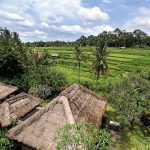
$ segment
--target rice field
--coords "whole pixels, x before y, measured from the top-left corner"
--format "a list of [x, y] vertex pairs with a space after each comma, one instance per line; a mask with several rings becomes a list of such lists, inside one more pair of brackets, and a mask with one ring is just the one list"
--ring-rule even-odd
[[[141, 49], [131, 48], [124, 49], [116, 48], [108, 48], [109, 51], [108, 62], [110, 74], [108, 77], [102, 77], [100, 78], [105, 78], [105, 80], [101, 80], [103, 86], [104, 85], [118, 81], [122, 78], [123, 74], [127, 74], [131, 72], [142, 71], [146, 71], [150, 70], [150, 49], [146, 49], [140, 48]], [[38, 48], [38, 51], [42, 52], [47, 49], [49, 53], [58, 53], [60, 57], [57, 59], [55, 59], [55, 68], [64, 73], [68, 79], [69, 83], [77, 82], [78, 78], [78, 70], [75, 59], [74, 58], [74, 47], [42, 47]], [[95, 47], [82, 47], [81, 49], [85, 56], [87, 56], [87, 60], [86, 61], [81, 63], [81, 72], [80, 76], [81, 82], [87, 82], [87, 81], [91, 83], [95, 82], [95, 76], [91, 70], [92, 63], [94, 60], [94, 56], [93, 54], [95, 50]]]

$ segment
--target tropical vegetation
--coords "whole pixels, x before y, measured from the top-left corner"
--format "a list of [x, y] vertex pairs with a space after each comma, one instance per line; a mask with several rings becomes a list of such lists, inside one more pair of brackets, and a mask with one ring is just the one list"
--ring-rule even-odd
[[[49, 42], [44, 42], [22, 43], [17, 32], [11, 32], [7, 29], [0, 28], [0, 81], [10, 84], [18, 86], [20, 91], [24, 91], [41, 98], [45, 99], [45, 103], [49, 102], [51, 98], [64, 89], [66, 86], [75, 82], [79, 82], [83, 85], [95, 91], [99, 94], [107, 97], [109, 103], [106, 112], [106, 121], [104, 125], [104, 130], [96, 130], [93, 126], [83, 125], [66, 126], [59, 130], [58, 134], [60, 138], [57, 147], [59, 149], [67, 147], [71, 145], [80, 146], [84, 146], [85, 149], [95, 149], [95, 145], [99, 149], [107, 149], [111, 142], [108, 125], [110, 120], [120, 122], [121, 126], [121, 139], [115, 149], [120, 149], [124, 148], [129, 149], [137, 149], [138, 147], [149, 147], [148, 138], [150, 134], [150, 67], [150, 39], [149, 35], [140, 30], [136, 30], [133, 32], [121, 31], [119, 28], [112, 32], [104, 32], [96, 36], [83, 37], [83, 36], [74, 42], [63, 42], [59, 41]], [[1, 130], [0, 137], [0, 149], [10, 149], [13, 147], [13, 143], [4, 137], [5, 131]], [[56, 60], [51, 57], [50, 53], [58, 53], [59, 56]], [[141, 144], [138, 142], [142, 139], [143, 140]]]

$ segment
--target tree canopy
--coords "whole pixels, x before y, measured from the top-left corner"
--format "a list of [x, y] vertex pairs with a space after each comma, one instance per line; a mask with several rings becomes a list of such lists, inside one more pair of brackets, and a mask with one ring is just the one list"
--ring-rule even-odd
[[9, 77], [16, 76], [24, 72], [24, 70], [26, 59], [26, 50], [21, 42], [20, 38], [19, 40], [19, 35], [15, 32], [11, 32], [7, 29], [6, 28], [4, 29], [0, 28], [0, 68], [1, 76], [5, 76]]
[[96, 46], [99, 38], [103, 37], [105, 35], [107, 39], [107, 43], [109, 47], [143, 47], [150, 46], [150, 36], [146, 33], [143, 31], [139, 29], [134, 30], [136, 31], [131, 32], [125, 31], [127, 30], [122, 30], [118, 28], [115, 29], [115, 30], [111, 32], [103, 31], [104, 32], [98, 34], [98, 36], [91, 35], [86, 37], [87, 36], [81, 36], [80, 38], [73, 42], [59, 41], [43, 41], [29, 42], [25, 43], [26, 46], [31, 47], [42, 47], [59, 46], [57, 47], [64, 46], [75, 46], [76, 44], [82, 46]]

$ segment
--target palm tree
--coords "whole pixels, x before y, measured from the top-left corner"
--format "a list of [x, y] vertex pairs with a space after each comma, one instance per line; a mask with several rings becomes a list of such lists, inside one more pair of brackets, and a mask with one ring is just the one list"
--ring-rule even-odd
[[96, 50], [94, 54], [96, 58], [92, 65], [92, 69], [95, 73], [97, 77], [96, 78], [96, 88], [97, 88], [100, 75], [100, 73], [104, 75], [104, 74], [108, 73], [108, 65], [106, 60], [108, 55], [107, 45], [105, 39], [106, 38], [103, 38], [99, 39], [99, 40], [97, 44]]
[[85, 57], [80, 48], [77, 44], [75, 47], [74, 53], [75, 57], [74, 58], [76, 59], [78, 66], [78, 82], [80, 82], [80, 71], [81, 65], [81, 61], [85, 61]]

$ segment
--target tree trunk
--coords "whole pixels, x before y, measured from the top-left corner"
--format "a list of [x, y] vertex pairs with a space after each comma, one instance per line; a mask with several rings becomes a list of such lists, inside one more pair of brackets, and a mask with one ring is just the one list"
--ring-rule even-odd
[[98, 89], [98, 87], [99, 75], [100, 74], [98, 70], [96, 82], [96, 89]]
[[80, 83], [80, 60], [78, 63], [78, 68], [79, 66], [78, 71], [78, 83]]
[[133, 117], [133, 119], [129, 121], [130, 125], [130, 127], [129, 127], [131, 131], [134, 129], [134, 123], [135, 119]]

